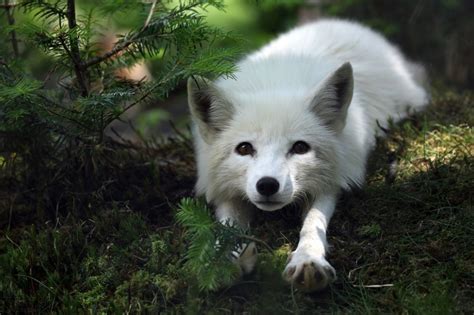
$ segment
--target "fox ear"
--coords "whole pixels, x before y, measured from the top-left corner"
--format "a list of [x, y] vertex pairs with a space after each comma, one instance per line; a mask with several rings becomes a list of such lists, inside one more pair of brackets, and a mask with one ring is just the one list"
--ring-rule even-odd
[[351, 64], [346, 62], [334, 72], [327, 77], [320, 85], [318, 91], [311, 101], [311, 108], [316, 115], [323, 120], [325, 124], [335, 131], [338, 132], [342, 130], [345, 124], [348, 108], [351, 102], [353, 94], [353, 73]]
[[200, 132], [204, 139], [208, 142], [212, 141], [213, 137], [227, 126], [228, 121], [231, 119], [233, 112], [233, 108], [231, 104], [220, 95], [220, 93], [213, 83], [205, 78], [195, 76], [197, 77], [190, 77], [187, 83], [188, 103], [192, 117], [195, 122], [198, 126]]

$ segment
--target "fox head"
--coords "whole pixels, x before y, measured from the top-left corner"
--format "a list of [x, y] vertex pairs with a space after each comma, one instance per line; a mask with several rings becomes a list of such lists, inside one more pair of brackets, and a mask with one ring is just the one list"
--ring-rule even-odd
[[352, 68], [349, 63], [345, 63], [327, 76], [312, 89], [267, 89], [250, 92], [236, 89], [230, 91], [224, 87], [201, 78], [189, 78], [188, 83], [188, 102], [193, 120], [201, 137], [207, 145], [209, 159], [206, 163], [208, 167], [206, 194], [209, 201], [224, 201], [236, 198], [247, 200], [260, 209], [270, 211], [279, 209], [291, 203], [311, 203], [317, 195], [322, 193], [327, 189], [333, 189], [337, 180], [336, 161], [336, 138], [344, 127], [353, 92], [353, 79]]

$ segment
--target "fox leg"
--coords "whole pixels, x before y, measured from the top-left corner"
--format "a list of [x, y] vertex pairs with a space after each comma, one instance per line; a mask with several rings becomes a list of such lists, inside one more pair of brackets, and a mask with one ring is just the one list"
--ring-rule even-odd
[[[216, 207], [215, 215], [218, 221], [223, 224], [228, 223], [237, 225], [243, 228], [248, 228], [251, 220], [250, 210], [248, 205], [243, 204], [239, 202], [223, 202]], [[252, 272], [255, 266], [257, 259], [257, 250], [256, 245], [253, 241], [247, 244], [244, 243], [238, 250], [231, 253], [233, 262], [240, 268], [241, 274], [247, 274]]]
[[283, 278], [296, 287], [305, 291], [314, 291], [323, 289], [336, 279], [336, 274], [334, 269], [327, 261], [325, 257], [327, 249], [326, 232], [329, 221], [334, 211], [337, 199], [337, 194], [322, 196], [315, 201], [310, 209], [304, 214], [302, 227], [300, 233], [300, 239], [296, 250], [291, 253], [288, 259], [288, 263], [283, 273]]

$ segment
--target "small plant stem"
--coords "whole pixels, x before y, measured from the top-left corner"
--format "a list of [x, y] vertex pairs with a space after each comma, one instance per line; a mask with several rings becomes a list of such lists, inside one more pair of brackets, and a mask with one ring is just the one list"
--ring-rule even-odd
[[238, 237], [252, 241], [256, 242], [257, 243], [262, 244], [271, 254], [273, 251], [273, 249], [265, 242], [264, 241], [254, 237], [248, 235], [240, 234], [242, 235], [238, 235]]
[[[4, 6], [9, 25], [12, 26], [16, 23], [15, 22], [14, 16], [12, 11], [13, 7], [14, 9], [15, 3], [10, 3], [10, 0], [4, 0]], [[10, 32], [11, 40], [13, 51], [15, 58], [19, 58], [19, 53], [18, 42], [15, 30], [11, 30]]]
[[142, 30], [146, 28], [150, 22], [154, 12], [157, 2], [157, 0], [154, 0], [150, 8], [150, 10], [147, 18], [142, 29]]
[[76, 21], [75, 4], [75, 0], [67, 0], [67, 15], [69, 30], [70, 30], [69, 39], [71, 55], [77, 80], [81, 91], [81, 96], [87, 96], [89, 93], [88, 89], [87, 78], [83, 64], [81, 59], [79, 47], [79, 39], [76, 30], [77, 25]]
[[113, 49], [99, 56], [91, 58], [91, 59], [87, 61], [83, 64], [84, 68], [87, 68], [94, 65], [102, 62], [110, 58], [124, 50], [134, 42], [135, 38], [130, 38], [132, 39], [126, 40], [121, 43], [115, 45]]

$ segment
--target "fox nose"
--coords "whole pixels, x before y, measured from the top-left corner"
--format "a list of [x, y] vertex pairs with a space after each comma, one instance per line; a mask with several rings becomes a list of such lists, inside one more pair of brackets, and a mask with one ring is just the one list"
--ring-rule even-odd
[[268, 197], [274, 194], [278, 191], [279, 187], [280, 186], [278, 181], [274, 178], [270, 177], [264, 177], [260, 179], [257, 182], [256, 186], [257, 190], [260, 194]]

